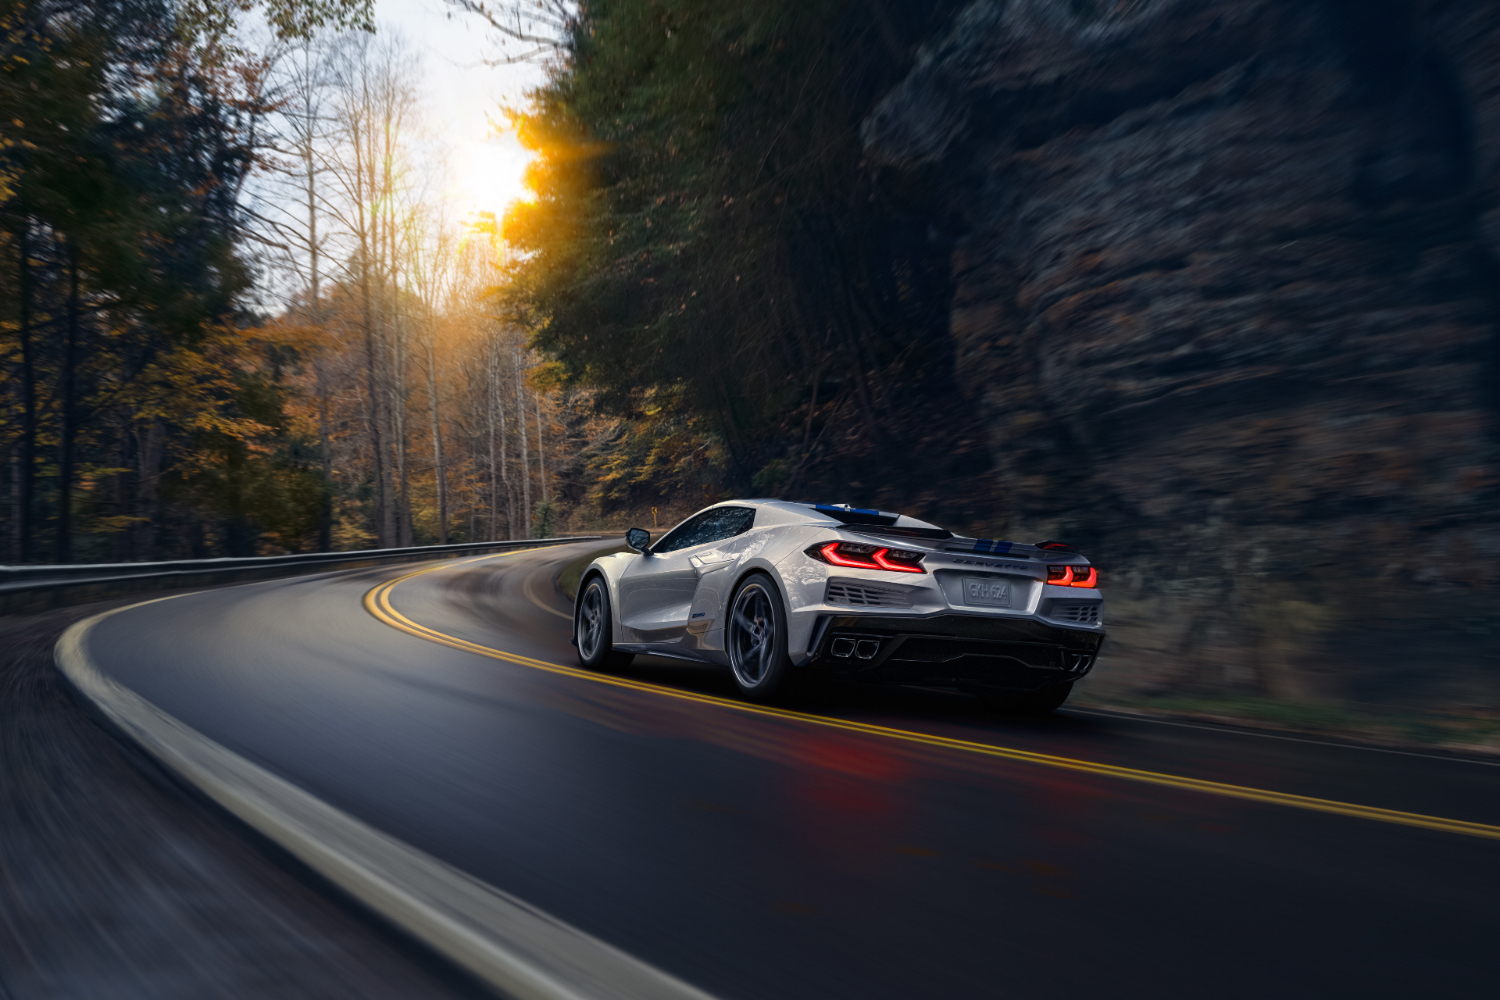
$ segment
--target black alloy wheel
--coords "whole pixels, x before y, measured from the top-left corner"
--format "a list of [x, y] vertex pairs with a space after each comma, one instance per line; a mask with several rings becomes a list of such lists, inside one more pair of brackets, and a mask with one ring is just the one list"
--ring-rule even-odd
[[763, 573], [754, 573], [746, 578], [733, 598], [727, 628], [726, 643], [735, 683], [746, 698], [765, 700], [774, 696], [782, 686], [791, 667], [787, 651], [787, 632], [786, 615], [779, 591], [770, 577]]
[[619, 669], [629, 665], [633, 659], [633, 654], [614, 651], [612, 641], [612, 625], [610, 601], [607, 587], [601, 577], [595, 575], [587, 581], [576, 603], [574, 629], [579, 661], [585, 667], [592, 670]]

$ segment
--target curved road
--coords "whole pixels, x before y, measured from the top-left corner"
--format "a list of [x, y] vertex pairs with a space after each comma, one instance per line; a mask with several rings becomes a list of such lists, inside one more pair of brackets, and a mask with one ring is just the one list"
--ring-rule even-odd
[[[190, 726], [338, 808], [721, 998], [1069, 998], [1110, 994], [1205, 997], [1492, 997], [1499, 978], [1500, 767], [1479, 762], [1077, 712], [1029, 723], [985, 716], [971, 700], [927, 691], [851, 691], [795, 712], [759, 712], [732, 703], [728, 682], [712, 670], [643, 659], [620, 677], [589, 678], [572, 669], [567, 602], [553, 587], [557, 571], [598, 542], [471, 559], [256, 583], [144, 604], [100, 621], [87, 640], [99, 668]], [[373, 607], [365, 607], [372, 588], [399, 579]], [[1435, 818], [1429, 826], [1379, 809]]]

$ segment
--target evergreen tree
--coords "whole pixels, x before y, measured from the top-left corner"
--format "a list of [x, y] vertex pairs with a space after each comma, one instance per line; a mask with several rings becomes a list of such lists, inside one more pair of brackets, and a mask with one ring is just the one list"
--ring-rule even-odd
[[583, 6], [567, 64], [517, 120], [522, 139], [539, 155], [531, 177], [538, 199], [515, 206], [503, 223], [506, 240], [516, 248], [503, 308], [534, 331], [534, 344], [556, 358], [564, 385], [590, 387], [604, 411], [625, 417], [632, 431], [601, 467], [604, 498], [641, 501], [640, 490], [699, 483], [718, 474], [736, 490], [794, 490], [827, 425], [858, 429], [859, 441], [842, 440], [840, 451], [853, 458], [890, 445], [904, 387], [952, 370], [945, 344], [949, 245], [880, 200], [860, 152], [858, 126], [874, 100], [904, 72], [914, 54], [895, 39], [922, 38], [958, 5], [949, 3], [656, 0], [598, 0]]

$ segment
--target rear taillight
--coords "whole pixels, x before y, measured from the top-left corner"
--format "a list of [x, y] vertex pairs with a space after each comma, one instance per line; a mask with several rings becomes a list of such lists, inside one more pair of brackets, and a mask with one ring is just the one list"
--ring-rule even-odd
[[920, 564], [924, 554], [920, 552], [844, 541], [818, 543], [805, 551], [809, 556], [831, 565], [843, 567], [909, 573], [926, 573]]
[[1096, 588], [1098, 576], [1096, 568], [1089, 566], [1077, 566], [1056, 565], [1047, 567], [1047, 584], [1057, 586], [1068, 586], [1082, 588]]

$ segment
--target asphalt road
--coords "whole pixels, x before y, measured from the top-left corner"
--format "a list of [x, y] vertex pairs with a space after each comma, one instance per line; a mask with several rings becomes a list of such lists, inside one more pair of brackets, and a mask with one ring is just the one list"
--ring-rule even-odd
[[[1035, 722], [992, 717], [969, 698], [924, 691], [839, 691], [802, 712], [948, 738], [931, 744], [787, 715], [765, 715], [685, 694], [729, 696], [730, 685], [713, 670], [640, 659], [625, 676], [670, 690], [613, 685], [460, 650], [399, 631], [369, 614], [362, 601], [377, 583], [412, 573], [411, 565], [225, 588], [144, 605], [103, 620], [90, 635], [90, 652], [106, 672], [199, 731], [357, 817], [726, 1000], [734, 998], [1205, 997], [1494, 997], [1500, 977], [1500, 840], [989, 755], [986, 745], [1476, 823], [1500, 824], [1500, 767], [1485, 763], [1074, 712]], [[403, 617], [451, 637], [547, 663], [573, 665], [567, 603], [552, 585], [557, 569], [581, 551], [571, 546], [444, 563], [393, 588], [390, 605]]]

